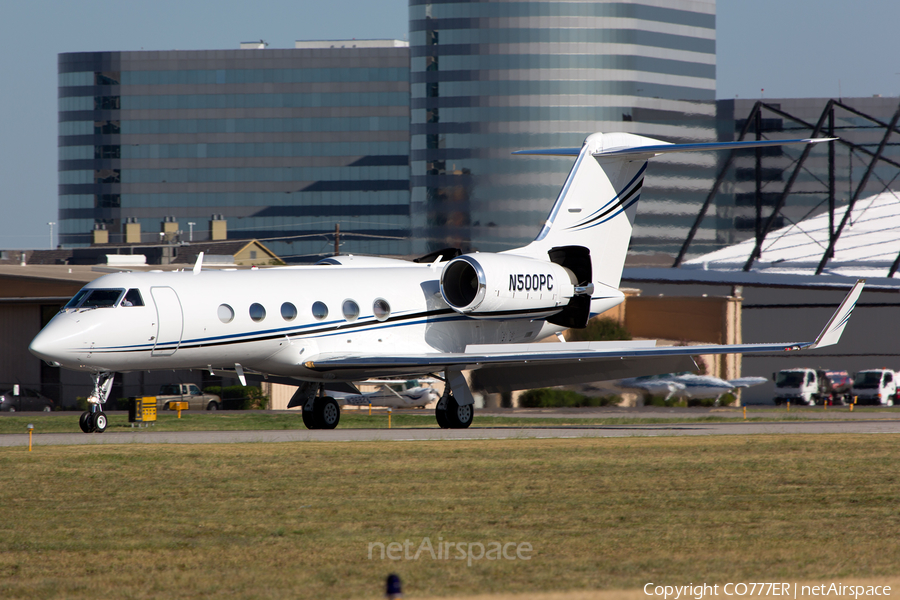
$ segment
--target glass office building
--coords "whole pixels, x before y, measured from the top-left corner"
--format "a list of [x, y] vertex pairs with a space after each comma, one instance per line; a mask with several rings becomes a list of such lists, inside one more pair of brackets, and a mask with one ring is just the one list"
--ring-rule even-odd
[[[572, 159], [509, 156], [516, 149], [579, 147], [588, 134], [598, 131], [623, 131], [675, 142], [715, 141], [715, 1], [674, 0], [667, 2], [524, 0], [500, 1], [410, 0], [411, 104], [411, 180], [414, 252], [419, 253], [447, 246], [498, 252], [534, 239], [572, 165]], [[673, 253], [679, 248], [714, 178], [716, 159], [709, 154], [656, 159], [646, 177], [632, 244], [633, 253]], [[702, 226], [694, 251], [704, 252], [703, 242], [715, 243], [715, 216]]]
[[340, 224], [342, 252], [401, 255], [409, 253], [410, 219], [409, 168], [409, 51], [405, 41], [298, 42], [295, 48], [193, 51], [68, 53], [59, 55], [59, 235], [62, 246], [82, 246], [97, 241], [158, 243], [162, 229], [182, 241], [217, 238], [258, 238], [285, 260], [302, 260], [332, 252], [335, 226]]

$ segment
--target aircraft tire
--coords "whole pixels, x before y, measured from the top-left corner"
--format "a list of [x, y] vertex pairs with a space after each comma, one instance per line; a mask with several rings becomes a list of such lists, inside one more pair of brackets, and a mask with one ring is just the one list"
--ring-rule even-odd
[[93, 431], [99, 433], [103, 433], [106, 429], [108, 425], [108, 419], [106, 414], [102, 411], [92, 415]]
[[314, 412], [314, 408], [307, 409], [305, 405], [301, 410], [302, 417], [304, 425], [310, 430], [319, 428], [317, 424]]
[[336, 401], [331, 397], [321, 398], [315, 403], [313, 413], [319, 429], [334, 429], [339, 424], [340, 418], [340, 408]]
[[[438, 403], [435, 409], [435, 414], [436, 420], [440, 428], [445, 429], [450, 427], [448, 419], [447, 414], [446, 402], [442, 398]], [[441, 406], [443, 402], [444, 406]]]
[[446, 416], [448, 423], [448, 427], [454, 429], [461, 429], [468, 428], [472, 423], [474, 416], [474, 405], [470, 404], [466, 405], [459, 405], [453, 396], [450, 396], [447, 403]]
[[91, 413], [89, 412], [83, 412], [79, 420], [79, 425], [81, 429], [84, 433], [92, 433], [92, 427], [90, 423]]

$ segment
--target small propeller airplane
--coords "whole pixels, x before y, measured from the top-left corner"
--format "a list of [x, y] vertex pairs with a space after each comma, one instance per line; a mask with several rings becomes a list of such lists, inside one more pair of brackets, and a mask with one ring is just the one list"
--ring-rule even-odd
[[623, 379], [616, 382], [615, 387], [638, 390], [651, 395], [664, 395], [666, 401], [673, 397], [687, 399], [706, 399], [713, 398], [718, 400], [725, 394], [739, 388], [746, 388], [768, 382], [768, 378], [760, 377], [743, 377], [730, 380], [726, 380], [713, 376], [688, 373], [657, 375]]
[[625, 295], [618, 289], [648, 160], [659, 154], [818, 143], [829, 139], [809, 139], [688, 144], [672, 144], [628, 133], [596, 133], [587, 137], [581, 148], [521, 151], [516, 154], [577, 157], [541, 232], [531, 244], [499, 253], [446, 250], [412, 261], [375, 257], [335, 256], [315, 265], [229, 271], [202, 270], [202, 255], [192, 269], [180, 272], [126, 272], [104, 275], [82, 288], [30, 343], [30, 352], [52, 365], [88, 372], [94, 381], [89, 410], [80, 417], [84, 432], [103, 432], [108, 422], [102, 408], [111, 390], [114, 373], [141, 370], [202, 369], [235, 375], [245, 384], [248, 373], [299, 385], [290, 405], [302, 407], [303, 424], [312, 429], [334, 429], [341, 417], [338, 403], [323, 392], [374, 378], [410, 378], [433, 375], [446, 383], [435, 410], [436, 422], [443, 428], [466, 428], [474, 421], [474, 398], [463, 372], [477, 369], [479, 382], [488, 393], [695, 370], [691, 355], [791, 351], [817, 348], [837, 343], [864, 285], [858, 281], [816, 340], [805, 342], [677, 347], [657, 347], [654, 341], [535, 343], [567, 328], [584, 328], [589, 318], [622, 303]]
[[369, 385], [374, 384], [380, 386], [376, 390], [368, 392], [361, 392], [356, 394], [329, 390], [326, 385], [326, 393], [335, 399], [339, 405], [386, 407], [391, 408], [423, 408], [428, 404], [440, 400], [440, 394], [433, 388], [429, 386], [422, 386], [418, 380], [405, 381], [401, 380], [370, 380], [365, 383]]

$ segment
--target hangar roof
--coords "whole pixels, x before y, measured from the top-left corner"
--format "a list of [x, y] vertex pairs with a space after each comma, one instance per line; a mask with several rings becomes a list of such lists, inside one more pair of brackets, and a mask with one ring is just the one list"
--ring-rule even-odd
[[[857, 201], [850, 218], [836, 244], [834, 255], [820, 275], [814, 274], [829, 244], [829, 216], [826, 212], [771, 232], [766, 238], [759, 258], [748, 272], [742, 270], [755, 245], [753, 238], [685, 262], [681, 268], [626, 268], [622, 279], [635, 282], [699, 283], [762, 286], [836, 288], [849, 288], [859, 277], [868, 279], [868, 289], [893, 290], [900, 288], [900, 273], [888, 279], [890, 268], [900, 254], [900, 193], [891, 190]], [[846, 206], [834, 211], [835, 228], [846, 213]]]
[[[850, 218], [835, 247], [834, 257], [826, 265], [823, 274], [853, 277], [886, 278], [893, 263], [900, 254], [900, 194], [892, 191], [886, 192], [857, 201]], [[759, 259], [753, 264], [752, 271], [760, 273], [785, 274], [813, 276], [829, 242], [829, 216], [827, 212], [771, 232], [766, 238]], [[755, 244], [755, 238], [688, 261], [683, 265], [685, 269], [742, 270]], [[845, 215], [846, 208], [835, 211], [835, 227]]]

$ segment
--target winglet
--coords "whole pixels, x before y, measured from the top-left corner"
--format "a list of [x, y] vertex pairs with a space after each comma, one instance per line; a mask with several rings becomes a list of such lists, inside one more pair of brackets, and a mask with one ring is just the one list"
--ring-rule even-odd
[[859, 279], [854, 285], [826, 326], [817, 338], [813, 344], [807, 347], [809, 349], [833, 345], [838, 342], [858, 300], [865, 284], [865, 279]]
[[193, 268], [193, 274], [196, 275], [200, 272], [202, 268], [202, 264], [204, 256], [204, 252], [201, 251], [198, 255], [195, 264]]

